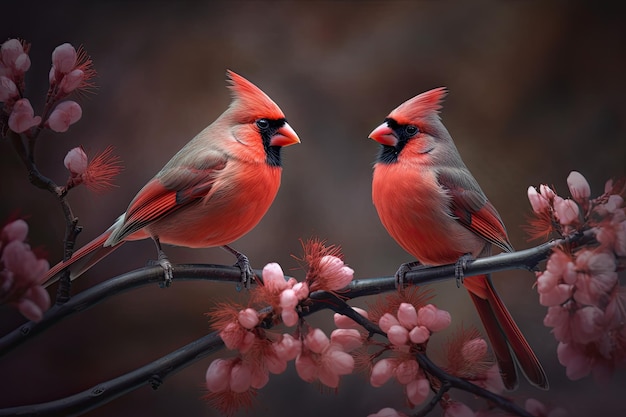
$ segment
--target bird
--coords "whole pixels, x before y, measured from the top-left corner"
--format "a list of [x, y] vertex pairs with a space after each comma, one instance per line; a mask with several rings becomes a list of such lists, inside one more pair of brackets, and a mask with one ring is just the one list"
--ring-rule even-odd
[[227, 78], [232, 96], [231, 104], [215, 121], [205, 128], [175, 154], [165, 165], [135, 196], [124, 213], [103, 233], [78, 250], [67, 260], [52, 267], [41, 282], [45, 288], [57, 281], [61, 271], [70, 268], [70, 279], [74, 280], [125, 242], [151, 238], [157, 246], [158, 262], [164, 269], [166, 287], [172, 282], [172, 266], [162, 248], [162, 243], [183, 247], [194, 248], [222, 247], [235, 255], [242, 272], [242, 280], [247, 286], [254, 275], [247, 256], [227, 246], [253, 229], [269, 209], [279, 189], [282, 169], [281, 149], [301, 141], [277, 104], [259, 88], [243, 77], [227, 69]]
[[[407, 252], [416, 258], [419, 264], [435, 266], [455, 263], [458, 267], [469, 260], [490, 255], [493, 245], [505, 252], [513, 251], [502, 219], [462, 160], [450, 134], [443, 124], [439, 114], [448, 89], [441, 87], [425, 92], [405, 101], [389, 113], [382, 123], [371, 132], [369, 137], [380, 144], [373, 170], [372, 185], [372, 200], [382, 224], [393, 239]], [[517, 386], [518, 380], [515, 358], [530, 383], [545, 390], [549, 387], [547, 377], [537, 357], [494, 288], [489, 274], [460, 279], [469, 293], [490, 341], [505, 387], [510, 390]], [[395, 275], [400, 284], [404, 276], [416, 263], [403, 263]]]

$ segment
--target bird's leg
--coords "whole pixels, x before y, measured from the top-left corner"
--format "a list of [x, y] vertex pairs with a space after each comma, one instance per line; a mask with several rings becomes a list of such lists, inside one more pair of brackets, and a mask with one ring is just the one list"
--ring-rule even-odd
[[[245, 289], [250, 289], [250, 284], [255, 277], [255, 275], [251, 267], [248, 257], [242, 253], [234, 249], [227, 245], [223, 245], [222, 248], [234, 255], [238, 259], [235, 265], [239, 267], [241, 271], [241, 283]], [[241, 290], [241, 287], [238, 283], [237, 290]]]
[[464, 272], [470, 262], [471, 263], [475, 258], [469, 253], [468, 253], [461, 256], [457, 261], [455, 265], [455, 274], [457, 287], [458, 289], [462, 283], [463, 285], [464, 276]]
[[168, 287], [171, 285], [173, 278], [173, 268], [168, 258], [162, 249], [159, 239], [155, 236], [153, 236], [153, 240], [156, 245], [158, 254], [157, 261], [153, 261], [148, 263], [155, 263], [159, 265], [163, 268], [164, 274], [164, 281], [159, 284], [161, 288]]
[[396, 288], [401, 289], [403, 288], [405, 275], [410, 271], [415, 269], [419, 266], [424, 266], [418, 261], [412, 261], [414, 262], [403, 263], [398, 269], [395, 274]]

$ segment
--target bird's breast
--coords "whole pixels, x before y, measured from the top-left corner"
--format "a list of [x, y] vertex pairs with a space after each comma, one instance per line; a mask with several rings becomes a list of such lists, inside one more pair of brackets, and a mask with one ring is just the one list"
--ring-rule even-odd
[[450, 197], [446, 191], [438, 182], [433, 170], [426, 166], [410, 166], [399, 164], [376, 164], [374, 171], [372, 189], [372, 198], [381, 221], [388, 232], [402, 248], [415, 257], [422, 263], [432, 265], [452, 263], [465, 253], [478, 254], [484, 245], [484, 241], [457, 222], [450, 212]]

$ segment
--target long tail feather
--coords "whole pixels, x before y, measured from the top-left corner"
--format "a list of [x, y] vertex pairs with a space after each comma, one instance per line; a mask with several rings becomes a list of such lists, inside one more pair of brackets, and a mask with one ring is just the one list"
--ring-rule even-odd
[[548, 382], [547, 377], [538, 359], [504, 304], [496, 292], [488, 275], [474, 277], [469, 277], [463, 282], [469, 291], [480, 317], [490, 342], [500, 369], [505, 387], [510, 390], [517, 386], [517, 375], [515, 363], [511, 351], [524, 374], [531, 384], [544, 389], [548, 389]]
[[44, 289], [45, 288], [57, 282], [60, 277], [60, 273], [67, 268], [70, 268], [70, 276], [73, 281], [102, 259], [120, 246], [123, 242], [117, 244], [112, 246], [103, 246], [105, 242], [111, 233], [111, 228], [105, 232], [75, 252], [69, 260], [57, 264], [50, 269], [42, 281]]
[[543, 368], [538, 359], [517, 325], [506, 307], [496, 292], [489, 278], [485, 277], [487, 281], [488, 297], [488, 301], [499, 324], [502, 329], [515, 356], [519, 364], [521, 369], [531, 384], [543, 389], [548, 389], [549, 385], [547, 377]]

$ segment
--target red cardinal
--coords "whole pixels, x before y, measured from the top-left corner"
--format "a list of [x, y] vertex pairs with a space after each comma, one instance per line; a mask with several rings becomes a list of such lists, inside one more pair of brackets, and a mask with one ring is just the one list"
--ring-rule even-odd
[[[383, 225], [392, 237], [408, 252], [424, 264], [435, 265], [454, 263], [469, 255], [476, 257], [489, 255], [492, 244], [509, 253], [513, 250], [501, 218], [463, 162], [450, 135], [442, 123], [438, 115], [446, 89], [438, 88], [419, 95], [403, 103], [389, 114], [383, 123], [368, 136], [381, 144], [373, 175], [372, 192], [373, 202]], [[495, 290], [488, 275], [464, 278], [463, 283], [471, 296], [490, 340], [506, 387], [512, 390], [517, 384], [516, 368], [511, 351], [530, 382], [539, 387], [548, 388], [547, 378], [537, 358]], [[406, 263], [397, 271], [400, 280], [408, 268]]]
[[225, 112], [181, 149], [139, 192], [131, 202], [127, 209], [107, 231], [74, 253], [70, 259], [51, 268], [44, 280], [46, 286], [55, 282], [60, 271], [71, 266], [71, 278], [74, 279], [125, 242], [149, 238], [153, 238], [159, 251], [159, 260], [166, 273], [166, 285], [171, 281], [171, 266], [161, 249], [161, 243], [194, 248], [222, 246], [237, 256], [245, 280], [250, 278], [251, 269], [246, 257], [226, 246], [251, 230], [258, 223], [269, 208], [278, 191], [281, 177], [281, 147], [301, 142], [296, 133], [288, 124], [282, 111], [263, 91], [239, 75], [229, 71], [233, 100]]

